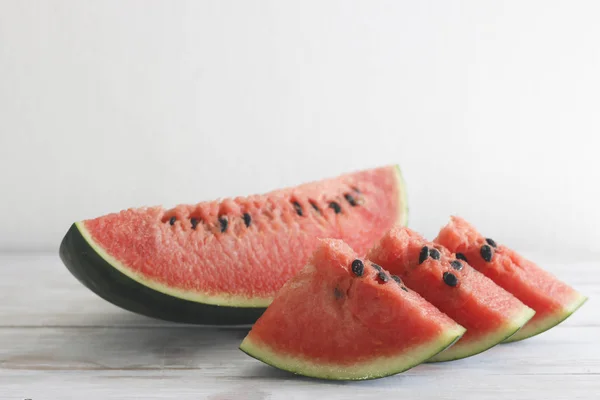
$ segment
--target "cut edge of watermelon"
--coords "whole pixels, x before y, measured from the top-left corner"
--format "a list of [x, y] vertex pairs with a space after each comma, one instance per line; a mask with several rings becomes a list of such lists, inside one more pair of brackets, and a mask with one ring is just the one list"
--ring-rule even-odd
[[381, 357], [357, 364], [352, 365], [318, 364], [312, 361], [293, 356], [279, 354], [265, 344], [256, 343], [247, 336], [239, 347], [243, 352], [260, 361], [272, 366], [292, 373], [321, 379], [338, 380], [364, 380], [375, 379], [397, 374], [419, 365], [439, 353], [449, 348], [460, 339], [466, 330], [459, 326], [460, 328], [446, 330], [435, 339], [428, 343], [417, 347], [408, 352], [396, 357]]
[[99, 245], [94, 240], [86, 229], [83, 221], [78, 221], [75, 225], [84, 239], [99, 256], [111, 266], [129, 278], [151, 289], [170, 296], [189, 301], [206, 304], [242, 308], [265, 308], [271, 303], [272, 298], [265, 298], [255, 297], [249, 298], [241, 296], [208, 294], [181, 290], [167, 286], [156, 281], [148, 279], [126, 267], [120, 262], [109, 254]]
[[508, 343], [523, 340], [542, 333], [554, 327], [564, 321], [582, 306], [588, 299], [587, 297], [577, 292], [577, 297], [572, 301], [558, 313], [553, 314], [542, 320], [538, 321], [534, 324], [528, 323], [520, 330], [510, 337], [504, 340], [503, 343]]
[[536, 312], [525, 305], [523, 309], [519, 314], [513, 318], [500, 329], [476, 341], [464, 346], [454, 346], [436, 355], [426, 362], [440, 362], [456, 360], [476, 355], [482, 353], [512, 337], [524, 327], [532, 319]]
[[[96, 253], [107, 263], [121, 273], [140, 284], [158, 292], [180, 299], [198, 303], [219, 306], [242, 308], [266, 308], [272, 301], [274, 297], [260, 297], [256, 296], [248, 297], [236, 295], [224, 294], [213, 294], [203, 293], [196, 291], [188, 291], [182, 290], [168, 286], [154, 280], [147, 279], [142, 275], [133, 271], [125, 266], [119, 261], [106, 252], [99, 244], [95, 242], [88, 230], [85, 227], [85, 221], [80, 221], [73, 224], [76, 226], [83, 238]], [[397, 184], [398, 194], [398, 199], [400, 203], [400, 207], [397, 211], [399, 215], [396, 220], [396, 224], [404, 226], [407, 224], [408, 205], [407, 200], [406, 185], [401, 171], [399, 165], [396, 164], [392, 166]]]

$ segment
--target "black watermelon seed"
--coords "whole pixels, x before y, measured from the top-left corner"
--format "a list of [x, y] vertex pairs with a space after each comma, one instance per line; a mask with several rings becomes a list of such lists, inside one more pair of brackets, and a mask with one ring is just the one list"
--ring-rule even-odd
[[378, 272], [382, 272], [383, 271], [382, 267], [374, 263], [371, 263], [373, 268], [377, 270]]
[[314, 201], [311, 201], [309, 202], [313, 209], [319, 213], [321, 213], [321, 211], [317, 205]]
[[396, 282], [399, 284], [403, 283], [402, 282], [401, 278], [396, 275], [392, 275], [391, 278]]
[[450, 264], [454, 270], [460, 271], [463, 267], [462, 263], [461, 262], [457, 260], [454, 260], [450, 262]]
[[362, 261], [358, 259], [355, 259], [352, 263], [352, 272], [357, 276], [362, 276], [364, 272], [364, 265]]
[[429, 255], [432, 259], [437, 260], [439, 260], [441, 255], [439, 251], [437, 249], [433, 248], [429, 250]]
[[468, 262], [468, 261], [466, 257], [463, 253], [456, 253], [456, 258], [462, 260], [466, 262]]
[[197, 226], [199, 221], [197, 218], [191, 218], [190, 220], [192, 229], [196, 229]]
[[380, 280], [385, 283], [388, 282], [389, 278], [387, 274], [384, 272], [382, 271], [377, 273], [379, 274], [377, 275]]
[[303, 216], [303, 210], [300, 204], [296, 201], [295, 201], [292, 203], [296, 211], [299, 216]]
[[334, 290], [334, 295], [336, 299], [339, 299], [343, 297], [343, 293], [342, 292], [337, 286]]
[[457, 286], [458, 282], [458, 281], [457, 277], [453, 274], [449, 272], [444, 272], [443, 277], [444, 282], [449, 286], [453, 287]]
[[172, 216], [169, 220], [170, 225], [174, 225], [174, 224], [176, 221], [176, 217], [174, 216]]
[[220, 230], [222, 233], [226, 231], [228, 226], [228, 221], [226, 217], [219, 217], [219, 220], [218, 218], [220, 225]]
[[408, 289], [405, 287], [403, 286], [400, 288], [406, 292], [408, 292]]
[[493, 254], [492, 248], [489, 245], [485, 244], [487, 245], [483, 245], [480, 249], [480, 254], [482, 257], [486, 262], [490, 262], [492, 258]]
[[244, 213], [243, 215], [243, 219], [246, 227], [249, 227], [251, 225], [252, 219], [249, 213]]
[[496, 242], [492, 239], [491, 238], [487, 238], [485, 239], [488, 244], [493, 247], [496, 248], [497, 246]]
[[341, 212], [341, 206], [336, 202], [330, 202], [329, 205], [329, 207], [333, 209], [335, 212], [337, 214]]
[[345, 196], [344, 197], [352, 207], [357, 206], [358, 204], [355, 199], [351, 194], [347, 193], [343, 195]]
[[362, 192], [356, 187], [352, 187], [352, 190], [355, 191], [355, 192], [360, 194]]
[[419, 256], [419, 264], [421, 264], [428, 258], [429, 254], [429, 250], [427, 246], [424, 246], [421, 250]]

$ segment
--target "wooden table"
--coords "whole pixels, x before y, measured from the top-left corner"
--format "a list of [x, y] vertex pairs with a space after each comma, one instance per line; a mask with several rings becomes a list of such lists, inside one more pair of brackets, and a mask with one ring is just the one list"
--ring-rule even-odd
[[557, 328], [524, 342], [498, 346], [481, 355], [449, 363], [425, 364], [399, 375], [378, 380], [361, 382], [328, 382], [299, 377], [267, 366], [245, 355], [237, 348], [247, 329], [222, 329], [172, 324], [135, 315], [107, 303], [79, 284], [64, 267], [56, 254], [0, 254], [0, 399], [84, 399], [221, 399], [316, 399], [382, 398], [401, 399], [451, 399], [458, 398], [515, 400], [520, 399], [600, 399], [600, 262], [596, 259], [553, 259], [534, 254], [530, 256], [590, 297], [588, 303], [572, 317]]

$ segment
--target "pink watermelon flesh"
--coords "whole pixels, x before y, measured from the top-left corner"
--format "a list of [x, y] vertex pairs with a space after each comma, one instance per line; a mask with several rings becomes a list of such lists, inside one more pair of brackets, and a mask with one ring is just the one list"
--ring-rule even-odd
[[450, 222], [441, 230], [435, 242], [447, 247], [451, 251], [464, 254], [472, 266], [536, 311], [535, 315], [521, 330], [506, 341], [521, 340], [538, 334], [556, 325], [568, 317], [588, 299], [540, 267], [508, 248], [482, 236], [475, 228], [462, 218], [452, 217]]
[[273, 366], [299, 374], [328, 379], [367, 379], [385, 376], [400, 372], [424, 361], [453, 343], [464, 333], [464, 329], [417, 294], [392, 279], [386, 271], [379, 271], [368, 261], [361, 259], [362, 273], [357, 273], [358, 269], [353, 267], [359, 257], [343, 241], [326, 239], [321, 242], [308, 265], [285, 284], [267, 310], [256, 323], [240, 347], [246, 353]]
[[482, 352], [499, 343], [516, 332], [534, 315], [534, 311], [525, 305], [512, 295], [475, 270], [462, 260], [456, 259], [455, 255], [443, 247], [427, 241], [419, 234], [407, 228], [396, 227], [386, 233], [379, 243], [368, 252], [367, 258], [399, 276], [408, 287], [414, 290], [439, 309], [467, 329], [465, 335], [452, 347], [434, 357], [431, 361], [445, 361], [468, 357]]
[[263, 307], [269, 304], [277, 290], [303, 266], [321, 238], [329, 237], [343, 239], [359, 253], [364, 253], [392, 224], [405, 224], [407, 209], [402, 178], [396, 165], [348, 174], [335, 178], [275, 191], [267, 194], [178, 206], [169, 210], [158, 207], [132, 209], [77, 223], [79, 230], [96, 251], [115, 268], [140, 283], [160, 292], [183, 299], [204, 303], [240, 307]]

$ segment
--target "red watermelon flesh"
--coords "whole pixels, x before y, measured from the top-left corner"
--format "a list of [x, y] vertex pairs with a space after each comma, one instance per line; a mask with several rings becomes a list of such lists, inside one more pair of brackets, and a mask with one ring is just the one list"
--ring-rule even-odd
[[575, 290], [535, 264], [503, 245], [499, 245], [494, 241], [481, 235], [473, 226], [463, 219], [458, 217], [452, 217], [450, 222], [442, 228], [435, 242], [447, 247], [451, 251], [464, 254], [472, 266], [536, 311], [535, 316], [516, 334], [507, 340], [508, 342], [524, 339], [546, 331], [564, 320], [582, 305], [588, 299]]
[[267, 194], [178, 206], [169, 210], [158, 207], [131, 209], [76, 223], [83, 236], [103, 259], [120, 272], [149, 288], [179, 298], [201, 303], [240, 307], [263, 307], [269, 304], [277, 290], [303, 266], [321, 238], [342, 238], [359, 253], [364, 253], [391, 225], [405, 223], [407, 214], [405, 192], [401, 175], [396, 165], [348, 174], [335, 178], [275, 191]]
[[432, 361], [445, 361], [467, 357], [480, 353], [499, 343], [516, 332], [534, 315], [534, 311], [525, 305], [512, 295], [481, 274], [443, 247], [427, 241], [419, 234], [407, 228], [396, 227], [389, 231], [374, 248], [369, 251], [367, 257], [372, 261], [400, 277], [410, 289], [414, 290], [439, 309], [467, 329], [466, 333], [454, 346], [432, 358]]
[[464, 329], [417, 294], [392, 279], [386, 271], [375, 269], [369, 261], [359, 260], [356, 253], [342, 241], [327, 239], [321, 242], [308, 265], [284, 285], [273, 302], [256, 323], [240, 347], [246, 353], [273, 366], [299, 374], [327, 379], [370, 379], [398, 373], [422, 362], [449, 346], [464, 333]]

